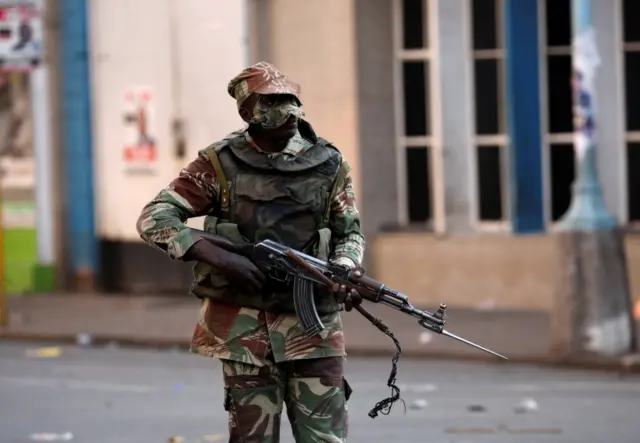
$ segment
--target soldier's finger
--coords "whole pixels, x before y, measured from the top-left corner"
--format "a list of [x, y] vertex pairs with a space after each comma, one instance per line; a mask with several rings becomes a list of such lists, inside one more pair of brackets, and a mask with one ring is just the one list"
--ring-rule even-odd
[[252, 292], [256, 292], [260, 291], [262, 287], [260, 283], [254, 278], [248, 277], [245, 283], [245, 284], [248, 290]]
[[250, 273], [247, 277], [247, 283], [256, 291], [258, 291], [262, 289], [264, 281], [264, 274], [262, 274], [256, 267], [256, 270]]
[[350, 297], [354, 306], [357, 306], [361, 304], [362, 302], [362, 296], [355, 290], [351, 290], [351, 292]]
[[252, 271], [252, 273], [254, 277], [260, 284], [260, 286], [265, 283], [266, 279], [266, 276], [259, 268], [255, 267]]
[[347, 295], [345, 298], [344, 302], [345, 310], [348, 312], [352, 310], [353, 308], [353, 301], [350, 295]]
[[337, 295], [338, 300], [340, 303], [344, 303], [346, 299], [348, 294], [347, 293], [346, 287], [343, 285], [341, 285], [338, 290]]

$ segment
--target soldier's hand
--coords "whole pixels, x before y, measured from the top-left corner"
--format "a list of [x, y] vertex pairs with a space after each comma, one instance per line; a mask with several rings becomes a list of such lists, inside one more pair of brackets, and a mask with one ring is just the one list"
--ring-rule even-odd
[[242, 290], [246, 290], [252, 292], [257, 292], [261, 291], [267, 277], [247, 258], [241, 255], [227, 251], [206, 241], [198, 241], [189, 252], [189, 258], [206, 263], [219, 270], [230, 283]]
[[[362, 297], [357, 290], [353, 289], [347, 289], [346, 285], [336, 285], [334, 291], [336, 298], [339, 303], [343, 303], [345, 307], [345, 311], [350, 311], [356, 306], [360, 305], [362, 302]], [[355, 269], [353, 272], [353, 276], [357, 278], [361, 277], [363, 273], [361, 269]]]
[[218, 260], [217, 267], [231, 283], [239, 288], [252, 292], [258, 292], [262, 290], [266, 277], [257, 267], [253, 262], [244, 256], [226, 251]]

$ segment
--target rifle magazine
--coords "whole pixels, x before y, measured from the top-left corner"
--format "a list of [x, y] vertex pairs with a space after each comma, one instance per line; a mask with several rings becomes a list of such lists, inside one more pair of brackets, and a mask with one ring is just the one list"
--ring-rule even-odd
[[312, 281], [296, 276], [293, 282], [293, 291], [294, 307], [300, 324], [306, 335], [310, 338], [321, 332], [325, 328], [317, 312], [314, 300], [314, 284]]

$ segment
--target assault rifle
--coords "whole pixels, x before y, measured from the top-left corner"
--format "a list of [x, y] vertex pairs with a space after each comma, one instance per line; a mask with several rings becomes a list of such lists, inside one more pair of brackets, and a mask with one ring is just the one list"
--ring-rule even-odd
[[[320, 284], [332, 289], [339, 285], [344, 285], [349, 289], [355, 289], [367, 301], [388, 306], [416, 318], [419, 325], [429, 330], [456, 340], [505, 360], [509, 360], [504, 356], [449, 332], [444, 329], [447, 305], [442, 302], [435, 313], [420, 310], [411, 305], [407, 296], [389, 288], [383, 284], [365, 275], [356, 278], [352, 270], [324, 261], [271, 240], [265, 240], [256, 244], [244, 243], [236, 243], [224, 237], [201, 230], [190, 228], [198, 236], [221, 248], [247, 257], [272, 280], [292, 284], [294, 308], [300, 324], [309, 338], [317, 334], [325, 328], [315, 308], [314, 297], [314, 284]], [[381, 402], [368, 414], [373, 418], [384, 409], [389, 412], [391, 404], [399, 398], [399, 390], [395, 385], [396, 364], [401, 352], [401, 346], [385, 324], [366, 310], [363, 305], [354, 307], [374, 325], [393, 340], [397, 348], [397, 353], [393, 360], [393, 370], [388, 382], [395, 394]]]

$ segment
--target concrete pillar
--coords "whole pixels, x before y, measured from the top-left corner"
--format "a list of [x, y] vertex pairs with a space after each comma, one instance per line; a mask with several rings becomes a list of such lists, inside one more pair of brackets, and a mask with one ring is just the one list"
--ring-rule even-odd
[[64, 163], [62, 139], [62, 92], [59, 86], [62, 81], [60, 74], [61, 66], [61, 45], [60, 12], [61, 2], [48, 2], [46, 6], [45, 22], [47, 38], [45, 42], [45, 49], [50, 67], [50, 84], [54, 86], [49, 89], [51, 108], [51, 148], [53, 153], [52, 164], [54, 196], [53, 215], [55, 221], [54, 225], [55, 249], [54, 253], [56, 289], [66, 288], [69, 275], [69, 260], [67, 248], [68, 242], [67, 233], [68, 214], [65, 210], [66, 204], [65, 194], [61, 190], [65, 179], [64, 172]]
[[619, 221], [627, 219], [626, 190], [626, 149], [624, 135], [625, 127], [623, 87], [622, 83], [624, 78], [621, 47], [622, 36], [618, 17], [619, 2], [592, 1], [592, 14], [593, 24], [596, 30], [596, 41], [601, 61], [595, 81], [595, 97], [597, 121], [596, 142], [598, 149], [597, 166], [605, 203], [607, 207]]
[[633, 318], [628, 278], [624, 235], [613, 215], [606, 207], [597, 171], [598, 145], [593, 134], [597, 132], [599, 117], [597, 108], [595, 82], [600, 64], [596, 56], [599, 52], [594, 33], [597, 29], [592, 19], [592, 0], [572, 0], [572, 25], [573, 37], [572, 60], [574, 95], [574, 116], [576, 157], [578, 172], [572, 189], [573, 193], [571, 205], [559, 223], [558, 234], [561, 261], [559, 267], [560, 275], [551, 324], [552, 335], [551, 352], [557, 358], [570, 358], [594, 353], [600, 356], [619, 356], [636, 350], [635, 322]]
[[395, 143], [395, 117], [394, 108], [391, 104], [395, 103], [393, 71], [394, 61], [392, 27], [392, 3], [388, 0], [356, 0], [357, 80], [359, 124], [359, 164], [353, 166], [358, 168], [360, 175], [359, 201], [358, 205], [362, 220], [362, 228], [370, 246], [365, 249], [364, 265], [368, 272], [372, 269], [372, 252], [373, 236], [382, 229], [397, 224], [398, 216], [394, 209], [398, 207], [398, 194]]
[[266, 61], [270, 60], [270, 50], [269, 46], [270, 42], [271, 22], [270, 13], [271, 9], [268, 2], [264, 0], [250, 0], [247, 2], [248, 12], [249, 28], [248, 32], [250, 57], [251, 64], [261, 61]]
[[470, 9], [467, 0], [436, 0], [432, 1], [434, 17], [429, 24], [435, 28], [435, 66], [439, 67], [432, 84], [432, 94], [436, 94], [438, 98], [434, 114], [439, 116], [434, 123], [438, 123], [438, 132], [442, 149], [442, 177], [444, 190], [445, 231], [450, 234], [464, 233], [472, 231], [472, 221], [474, 217], [471, 200], [476, 184], [472, 182], [475, 175], [472, 116], [473, 98], [470, 43]]
[[360, 184], [359, 159], [356, 52], [355, 0], [324, 0], [316, 2], [293, 0], [271, 0], [271, 26], [269, 52], [271, 62], [300, 85], [303, 105], [308, 119], [319, 135], [334, 143], [353, 167], [353, 175], [357, 198], [361, 197]]

